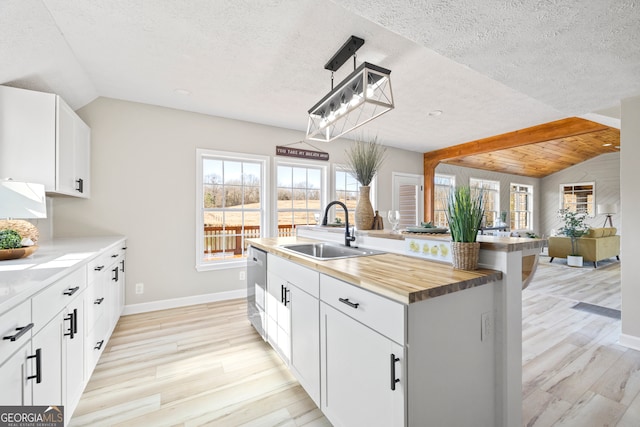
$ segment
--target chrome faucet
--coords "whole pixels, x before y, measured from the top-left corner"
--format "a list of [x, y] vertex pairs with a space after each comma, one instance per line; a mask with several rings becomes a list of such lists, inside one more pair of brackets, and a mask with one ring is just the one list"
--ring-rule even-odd
[[350, 247], [350, 243], [356, 240], [355, 236], [351, 235], [349, 225], [349, 219], [348, 212], [347, 208], [345, 204], [339, 201], [331, 201], [325, 209], [324, 216], [322, 221], [322, 225], [325, 226], [328, 224], [328, 213], [331, 206], [335, 205], [339, 205], [344, 209], [345, 215], [345, 246]]

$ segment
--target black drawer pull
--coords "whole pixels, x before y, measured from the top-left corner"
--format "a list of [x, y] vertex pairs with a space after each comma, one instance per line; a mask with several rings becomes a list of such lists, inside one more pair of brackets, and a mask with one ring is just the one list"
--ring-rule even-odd
[[104, 298], [105, 297], [102, 297], [94, 301], [94, 304], [99, 305], [103, 302]]
[[112, 269], [112, 281], [118, 282], [119, 280], [119, 268], [117, 265], [116, 267]]
[[94, 350], [99, 350], [101, 349], [104, 342], [104, 340], [100, 340], [102, 341], [97, 342], [94, 348]]
[[67, 290], [63, 292], [64, 295], [71, 296], [77, 292], [80, 289], [79, 286], [77, 286], [73, 288], [68, 288]]
[[100, 270], [104, 269], [105, 266], [103, 264], [102, 266], [98, 266], [94, 268], [94, 271], [102, 271]]
[[118, 254], [115, 254], [111, 255], [112, 258], [114, 258], [118, 257]]
[[77, 184], [76, 191], [83, 193], [84, 187], [84, 180], [81, 178], [80, 178], [75, 181], [78, 185]]
[[23, 327], [19, 327], [14, 330], [18, 331], [15, 335], [11, 336], [7, 336], [3, 337], [3, 340], [9, 340], [13, 342], [17, 340], [27, 332], [33, 328], [34, 325], [35, 324], [31, 323]]
[[31, 356], [28, 356], [27, 359], [31, 359], [35, 358], [36, 360], [36, 374], [31, 376], [27, 376], [27, 380], [36, 379], [36, 383], [41, 383], [41, 350], [40, 348], [36, 350], [36, 354]]
[[396, 390], [396, 383], [400, 382], [400, 379], [396, 378], [395, 367], [396, 362], [397, 362], [401, 359], [397, 358], [393, 353], [390, 355], [390, 359], [391, 385], [391, 390], [394, 391]]
[[348, 300], [350, 299], [346, 298], [339, 298], [339, 301], [345, 304], [346, 304], [351, 307], [357, 309], [359, 305], [359, 303], [354, 303]]

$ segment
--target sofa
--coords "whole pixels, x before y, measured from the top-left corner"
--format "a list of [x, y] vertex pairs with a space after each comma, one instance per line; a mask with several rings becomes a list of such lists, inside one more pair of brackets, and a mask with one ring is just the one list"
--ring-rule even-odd
[[[588, 233], [584, 236], [576, 239], [577, 247], [577, 255], [582, 256], [584, 261], [588, 261], [593, 262], [595, 268], [597, 268], [597, 262], [601, 260], [608, 259], [615, 256], [619, 261], [620, 243], [620, 236], [616, 234], [617, 230], [614, 226], [609, 228], [595, 228], [589, 229]], [[562, 236], [553, 236], [548, 238], [548, 252], [551, 262], [556, 258], [565, 258], [571, 254], [571, 238]]]

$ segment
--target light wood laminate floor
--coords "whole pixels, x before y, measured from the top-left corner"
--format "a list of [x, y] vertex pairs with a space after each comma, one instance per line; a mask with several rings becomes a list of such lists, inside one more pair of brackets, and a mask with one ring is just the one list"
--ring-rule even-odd
[[[255, 332], [246, 319], [246, 306], [243, 299], [122, 317], [84, 393], [71, 422], [72, 426], [116, 425], [121, 426], [331, 426], [273, 351]], [[640, 353], [617, 344], [621, 321], [571, 308], [579, 301], [620, 309], [619, 262], [602, 263], [599, 267], [569, 268], [556, 258], [551, 266], [543, 256], [536, 276], [523, 296], [523, 426], [640, 426]]]

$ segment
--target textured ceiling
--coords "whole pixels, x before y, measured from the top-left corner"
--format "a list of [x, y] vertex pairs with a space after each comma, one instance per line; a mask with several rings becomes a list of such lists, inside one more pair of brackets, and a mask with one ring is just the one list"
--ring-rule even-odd
[[[620, 98], [640, 94], [640, 11], [634, 2], [618, 0], [462, 1], [342, 0], [191, 0], [0, 0], [0, 83], [58, 93], [77, 110], [100, 95], [305, 131], [308, 109], [330, 89], [330, 74], [322, 66], [352, 33], [367, 40], [358, 53], [358, 62], [366, 61], [391, 69], [396, 108], [365, 126], [364, 135], [376, 135], [385, 144], [423, 152], [618, 105]], [[336, 73], [337, 82], [351, 69], [349, 63]], [[433, 118], [427, 113], [442, 109], [442, 114]], [[191, 95], [179, 95], [175, 89], [186, 89]]]

